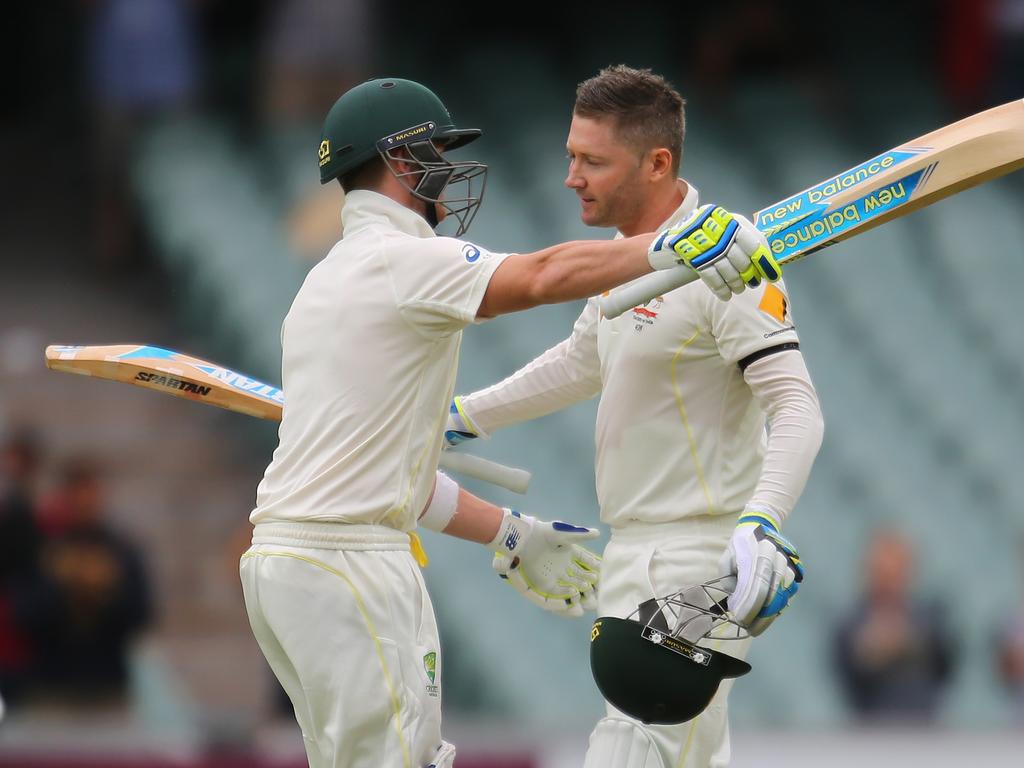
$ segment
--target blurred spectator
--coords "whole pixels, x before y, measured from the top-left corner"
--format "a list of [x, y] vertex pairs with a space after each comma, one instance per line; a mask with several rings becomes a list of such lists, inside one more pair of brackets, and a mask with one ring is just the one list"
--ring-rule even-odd
[[16, 704], [26, 685], [31, 669], [31, 645], [16, 616], [16, 606], [20, 604], [22, 592], [30, 591], [38, 573], [40, 534], [35, 523], [36, 483], [41, 453], [37, 437], [29, 430], [19, 430], [12, 433], [0, 447], [0, 691], [9, 704]]
[[[1021, 604], [1015, 613], [1008, 616], [1001, 625], [995, 639], [995, 649], [996, 669], [999, 679], [1012, 702], [1015, 719], [1024, 725], [1024, 604]], [[1024, 537], [1019, 541], [1019, 567], [1024, 570]]]
[[937, 49], [941, 52], [946, 90], [955, 110], [966, 114], [1019, 98], [1024, 90], [1024, 0], [945, 0], [942, 39]]
[[65, 465], [56, 501], [50, 504], [51, 535], [45, 542], [41, 560], [42, 578], [29, 603], [24, 606], [24, 616], [31, 629], [36, 656], [33, 690], [44, 700], [77, 703], [121, 703], [128, 685], [128, 659], [131, 643], [149, 623], [151, 611], [149, 582], [138, 550], [104, 520], [103, 491], [98, 470], [86, 460], [74, 460]]
[[276, 12], [271, 15], [267, 44], [267, 106], [273, 120], [283, 123], [313, 121], [317, 124], [340, 94], [367, 78], [370, 56], [374, 41], [371, 25], [371, 3], [366, 0], [283, 0], [276, 4]]
[[998, 672], [1000, 679], [1013, 702], [1015, 718], [1024, 724], [1024, 605], [1021, 610], [1005, 624], [997, 639], [997, 656]]
[[1021, 98], [1024, 93], [1024, 0], [1000, 0], [996, 5], [992, 27], [994, 31], [996, 43], [996, 57], [993, 105]]
[[123, 267], [134, 247], [135, 222], [130, 203], [129, 178], [130, 165], [139, 131], [152, 119], [184, 108], [192, 100], [197, 82], [198, 50], [191, 0], [94, 0], [86, 5], [93, 10], [88, 45], [88, 68], [96, 109], [96, 233], [99, 265], [108, 268]]
[[953, 650], [940, 605], [927, 603], [912, 594], [913, 554], [910, 543], [900, 532], [881, 529], [874, 534], [866, 554], [865, 590], [856, 608], [839, 625], [835, 638], [835, 661], [839, 678], [851, 708], [863, 720], [881, 721], [924, 722], [932, 720], [937, 712], [953, 664]]

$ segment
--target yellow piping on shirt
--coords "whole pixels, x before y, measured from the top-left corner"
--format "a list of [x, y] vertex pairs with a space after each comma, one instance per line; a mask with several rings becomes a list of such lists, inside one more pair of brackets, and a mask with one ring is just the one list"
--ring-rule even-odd
[[364, 603], [357, 589], [348, 577], [336, 569], [318, 560], [293, 553], [268, 551], [248, 552], [242, 555], [242, 559], [261, 557], [280, 557], [289, 558], [306, 562], [336, 576], [344, 581], [352, 593], [361, 616], [374, 643], [381, 667], [395, 717], [395, 726], [402, 753], [403, 768], [411, 768], [411, 761], [408, 747], [404, 738], [401, 720], [401, 707], [393, 685], [375, 627], [367, 611]]
[[703, 489], [707, 502], [707, 513], [712, 515], [714, 506], [711, 493], [704, 474], [697, 450], [696, 442], [687, 416], [677, 378], [677, 365], [684, 351], [700, 334], [699, 328], [681, 345], [674, 355], [670, 365], [671, 378], [677, 405], [682, 421], [686, 430], [690, 449], [698, 479]]

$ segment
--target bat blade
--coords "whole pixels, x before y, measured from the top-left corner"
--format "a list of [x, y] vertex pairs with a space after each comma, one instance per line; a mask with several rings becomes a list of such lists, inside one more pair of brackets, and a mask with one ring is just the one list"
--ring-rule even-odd
[[[281, 389], [214, 363], [171, 350], [143, 344], [71, 346], [51, 345], [45, 349], [46, 366], [53, 370], [127, 383], [267, 420], [280, 421], [283, 413], [284, 393]], [[503, 465], [471, 454], [444, 452], [439, 459], [442, 467], [500, 486], [519, 494], [527, 493], [531, 477], [528, 471]]]
[[212, 405], [259, 418], [280, 421], [284, 400], [284, 393], [278, 388], [202, 359], [154, 346], [125, 344], [121, 345], [68, 346], [52, 345], [46, 348], [46, 365], [53, 370], [91, 376], [126, 383], [159, 391], [175, 396]]
[[[755, 213], [753, 221], [766, 237], [775, 258], [784, 265], [891, 220], [910, 213], [956, 193], [1024, 167], [1024, 100], [1019, 100], [976, 114], [892, 149]], [[599, 299], [604, 317], [612, 318], [655, 297], [697, 279], [697, 273], [689, 267], [681, 266], [648, 275]]]

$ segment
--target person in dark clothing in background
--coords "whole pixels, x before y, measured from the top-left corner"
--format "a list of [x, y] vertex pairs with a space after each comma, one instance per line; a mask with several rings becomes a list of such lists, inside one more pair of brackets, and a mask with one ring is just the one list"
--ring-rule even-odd
[[865, 589], [857, 606], [838, 626], [834, 645], [836, 670], [852, 711], [863, 721], [928, 722], [934, 720], [953, 666], [954, 652], [941, 606], [921, 599], [912, 593], [913, 555], [910, 543], [902, 534], [892, 530], [879, 530], [874, 534], [866, 555]]
[[88, 461], [77, 459], [66, 464], [57, 498], [61, 522], [45, 543], [41, 558], [42, 578], [25, 610], [37, 656], [33, 684], [34, 694], [59, 701], [119, 704], [124, 701], [129, 681], [129, 663], [131, 644], [151, 621], [151, 599], [148, 579], [140, 553], [121, 533], [104, 520], [103, 490], [98, 469]]
[[22, 601], [22, 595], [31, 590], [38, 575], [41, 535], [36, 522], [36, 484], [41, 454], [38, 438], [29, 429], [21, 428], [11, 432], [0, 447], [0, 692], [9, 705], [16, 705], [25, 689], [33, 658], [30, 639], [19, 621], [17, 610]]

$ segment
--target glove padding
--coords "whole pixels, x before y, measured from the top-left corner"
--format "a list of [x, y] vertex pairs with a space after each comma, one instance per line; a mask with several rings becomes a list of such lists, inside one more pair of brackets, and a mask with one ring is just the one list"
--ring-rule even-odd
[[599, 533], [596, 529], [580, 527], [559, 521], [547, 522], [507, 509], [498, 533], [491, 545], [496, 551], [492, 564], [497, 573], [533, 604], [551, 612], [574, 617], [581, 616], [585, 610], [596, 610], [601, 558], [578, 543], [598, 537]]
[[477, 429], [463, 409], [460, 397], [455, 397], [451, 403], [445, 426], [443, 448], [447, 449], [458, 445], [463, 442], [482, 436], [481, 432]]
[[721, 300], [727, 300], [747, 287], [757, 287], [763, 279], [773, 282], [781, 278], [782, 270], [770, 250], [765, 236], [745, 217], [709, 204], [699, 207], [689, 216], [665, 229], [653, 241], [648, 253], [648, 259], [654, 269], [665, 269], [682, 263], [696, 270], [703, 281]]
[[734, 619], [747, 628], [752, 637], [762, 634], [785, 608], [796, 593], [804, 577], [804, 567], [794, 546], [778, 532], [775, 520], [762, 513], [748, 510], [740, 518], [728, 546], [718, 563], [721, 576], [736, 575], [736, 586], [728, 598], [727, 606]]

